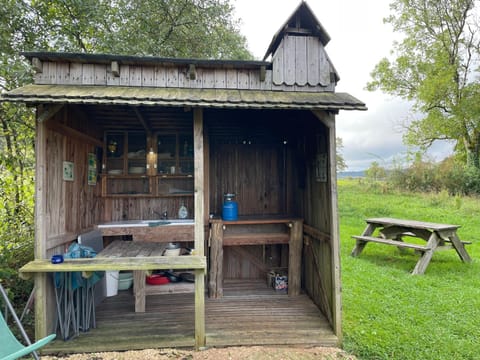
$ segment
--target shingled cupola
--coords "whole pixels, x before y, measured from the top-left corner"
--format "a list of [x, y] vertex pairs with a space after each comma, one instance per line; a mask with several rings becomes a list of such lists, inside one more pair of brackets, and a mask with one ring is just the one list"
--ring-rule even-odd
[[274, 36], [263, 59], [265, 60], [272, 54], [272, 61], [273, 83], [276, 85], [286, 85], [290, 86], [294, 85], [307, 88], [310, 86], [324, 86], [326, 91], [334, 91], [335, 86], [339, 79], [338, 75], [325, 50], [325, 47], [330, 40], [329, 35], [320, 23], [306, 2], [301, 2], [294, 12]]

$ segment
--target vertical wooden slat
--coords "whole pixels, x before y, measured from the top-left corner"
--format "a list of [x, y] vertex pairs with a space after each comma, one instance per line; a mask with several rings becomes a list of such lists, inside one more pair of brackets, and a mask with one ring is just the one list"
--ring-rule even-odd
[[284, 43], [282, 42], [276, 51], [273, 57], [272, 62], [272, 81], [274, 85], [280, 85], [283, 83], [284, 79]]
[[94, 81], [95, 85], [106, 85], [107, 77], [107, 68], [106, 70], [107, 65], [103, 64], [95, 64], [94, 67]]
[[94, 64], [83, 64], [82, 67], [83, 67], [82, 72], [82, 85], [94, 85]]
[[[204, 251], [204, 152], [203, 129], [203, 109], [199, 108], [195, 108], [193, 112], [194, 127], [193, 131], [194, 135], [194, 197], [195, 219], [194, 240], [195, 238], [195, 256], [205, 256]], [[195, 272], [195, 346], [197, 349], [205, 346], [205, 301], [204, 297], [205, 287], [205, 269], [197, 269]]]
[[296, 37], [295, 40], [295, 84], [302, 86], [306, 85], [307, 81], [307, 46], [306, 37]]
[[159, 66], [155, 68], [155, 72], [154, 77], [155, 77], [154, 84], [156, 87], [165, 87], [166, 85], [166, 71], [164, 67]]
[[176, 67], [170, 67], [166, 69], [166, 75], [167, 87], [178, 87], [179, 83], [179, 75], [178, 68]]
[[307, 44], [306, 42], [307, 50], [307, 83], [311, 86], [316, 86], [319, 81], [320, 63], [318, 58], [320, 42], [316, 37], [307, 37]]
[[65, 63], [58, 63], [57, 68], [57, 83], [60, 84], [68, 84], [69, 82], [69, 75], [70, 77], [69, 70], [69, 63], [63, 62]]
[[142, 86], [153, 86], [155, 77], [154, 74], [154, 69], [156, 69], [152, 66], [143, 66], [142, 71]]
[[296, 72], [295, 67], [296, 54], [295, 49], [296, 42], [294, 36], [290, 36], [286, 35], [283, 41], [284, 41], [284, 83], [287, 85], [295, 85], [295, 76]]
[[297, 220], [292, 222], [290, 231], [289, 250], [288, 282], [288, 296], [296, 296], [300, 294], [301, 286], [301, 266], [303, 242], [303, 224], [301, 220]]
[[328, 58], [328, 57], [324, 48], [321, 44], [319, 44], [318, 51], [319, 65], [320, 65], [319, 69], [320, 73], [319, 80], [320, 85], [325, 86], [329, 85], [331, 81], [330, 78], [330, 71], [331, 73], [330, 64]]
[[224, 69], [215, 69], [214, 73], [215, 83], [214, 82], [215, 88], [221, 89], [224, 89], [226, 84], [226, 70]]
[[74, 85], [79, 85], [82, 83], [83, 75], [83, 68], [82, 64], [78, 63], [71, 63], [70, 66], [70, 73], [69, 84]]
[[237, 70], [235, 69], [227, 69], [226, 72], [226, 88], [230, 89], [234, 88], [233, 89], [237, 88], [238, 81], [238, 77]]

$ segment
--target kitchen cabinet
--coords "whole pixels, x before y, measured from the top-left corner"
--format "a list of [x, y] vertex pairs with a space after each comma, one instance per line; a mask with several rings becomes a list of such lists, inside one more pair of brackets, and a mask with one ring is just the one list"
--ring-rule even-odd
[[107, 131], [105, 135], [104, 158], [102, 169], [102, 195], [112, 197], [178, 197], [193, 196], [194, 185], [193, 180], [194, 165], [193, 148], [193, 135], [186, 133], [157, 133], [153, 136], [148, 137], [145, 131]]

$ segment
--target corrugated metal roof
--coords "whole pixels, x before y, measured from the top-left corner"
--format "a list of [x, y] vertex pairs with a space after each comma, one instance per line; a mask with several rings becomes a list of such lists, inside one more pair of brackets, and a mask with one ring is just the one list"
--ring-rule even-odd
[[227, 108], [287, 109], [334, 110], [367, 110], [365, 103], [346, 93], [320, 92], [300, 92], [222, 89], [163, 88], [145, 87], [101, 86], [69, 85], [41, 85], [31, 84], [2, 94], [1, 101], [22, 102], [34, 104], [47, 103], [61, 103], [119, 105], [146, 106], [177, 106]]

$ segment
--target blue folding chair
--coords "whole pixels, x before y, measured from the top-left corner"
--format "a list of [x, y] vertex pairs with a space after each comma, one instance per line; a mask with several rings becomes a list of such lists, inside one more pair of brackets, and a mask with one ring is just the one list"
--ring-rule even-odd
[[0, 360], [13, 360], [32, 353], [36, 360], [38, 357], [36, 351], [47, 344], [55, 338], [57, 334], [52, 334], [32, 344], [29, 339], [11, 304], [5, 291], [0, 283], [0, 292], [7, 307], [15, 321], [27, 345], [26, 346], [19, 342], [10, 329], [1, 311], [0, 312]]

